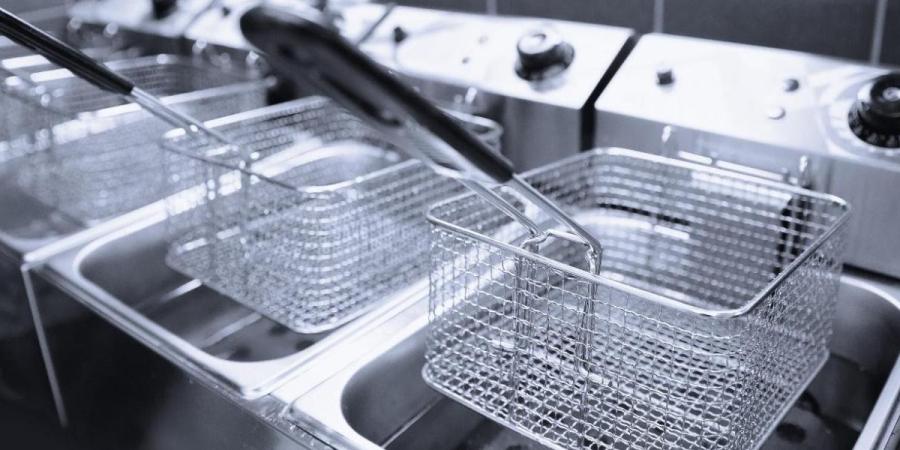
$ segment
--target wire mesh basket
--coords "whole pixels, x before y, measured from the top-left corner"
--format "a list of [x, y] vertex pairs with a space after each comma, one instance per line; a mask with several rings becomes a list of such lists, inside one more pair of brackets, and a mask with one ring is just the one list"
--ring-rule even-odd
[[[395, 290], [427, 275], [429, 231], [425, 216], [426, 206], [460, 192], [457, 182], [436, 176], [419, 161], [405, 160], [389, 140], [328, 100], [314, 97], [214, 121], [209, 124], [237, 143], [236, 149], [211, 148], [176, 130], [165, 143], [171, 149], [169, 181], [180, 185], [184, 194], [169, 199], [169, 234], [171, 242], [167, 264], [301, 333], [323, 332], [359, 316]], [[496, 127], [488, 127], [484, 136], [497, 140]], [[242, 163], [251, 162], [247, 171], [233, 170]], [[480, 128], [488, 122], [476, 121]]]
[[[780, 184], [628, 150], [606, 149], [585, 153], [531, 173], [527, 179], [591, 230], [605, 246], [599, 266], [586, 261], [584, 246], [561, 235], [532, 240], [522, 227], [470, 194], [435, 206], [428, 215], [433, 228], [429, 335], [424, 379], [442, 393], [544, 444], [555, 448], [748, 449], [758, 445], [828, 357], [848, 206], [839, 199]], [[539, 221], [548, 219], [522, 205], [522, 209]], [[513, 203], [526, 205], [511, 193], [502, 191]]]
[[[117, 97], [105, 94], [63, 71], [36, 73], [37, 87], [47, 89], [43, 93], [21, 92], [6, 97], [8, 124], [14, 123], [17, 117], [28, 124], [6, 135], [27, 131], [18, 137], [0, 144], [0, 168], [25, 191], [43, 203], [79, 222], [87, 224], [132, 210], [165, 197], [164, 158], [158, 147], [159, 139], [171, 126], [141, 110], [137, 105], [121, 105]], [[267, 81], [255, 79], [248, 73], [221, 74], [220, 70], [200, 64], [166, 56], [111, 63], [141, 85], [147, 85], [160, 94], [167, 95], [163, 101], [176, 109], [202, 119], [258, 108], [266, 104]], [[70, 111], [89, 111], [88, 114], [65, 114]], [[41, 95], [52, 95], [52, 100], [40, 99]]]
[[[25, 152], [40, 150], [53, 144], [82, 137], [90, 132], [91, 124], [111, 113], [110, 108], [122, 106], [128, 103], [121, 96], [103, 91], [65, 69], [56, 69], [29, 74], [28, 81], [15, 77], [6, 77], [1, 86], [0, 104], [5, 113], [0, 121], [0, 142], [4, 143], [0, 149], [0, 162]], [[249, 72], [237, 70], [226, 71], [186, 58], [170, 55], [157, 55], [110, 62], [106, 65], [155, 96], [164, 97], [233, 84], [251, 79]]]

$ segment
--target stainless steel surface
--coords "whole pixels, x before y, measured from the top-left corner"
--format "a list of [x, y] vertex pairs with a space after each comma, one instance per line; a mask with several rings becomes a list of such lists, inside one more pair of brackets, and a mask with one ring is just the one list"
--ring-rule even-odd
[[[854, 135], [848, 124], [849, 111], [863, 86], [886, 69], [787, 51], [652, 33], [643, 37], [596, 103], [597, 110], [595, 144], [601, 146], [621, 146], [654, 153], [668, 153], [660, 144], [660, 135], [666, 126], [674, 127], [678, 136], [677, 150], [697, 154], [778, 173], [786, 169], [793, 170], [801, 156], [809, 156], [813, 175], [813, 188], [840, 196], [854, 206], [855, 214], [851, 221], [846, 263], [893, 276], [900, 276], [900, 236], [896, 232], [900, 214], [893, 192], [900, 181], [900, 162], [887, 151], [862, 141]], [[673, 83], [658, 85], [656, 73], [661, 66], [672, 70]], [[773, 109], [783, 109], [783, 117], [770, 118]]]
[[[571, 155], [584, 148], [581, 138], [582, 126], [592, 127], [592, 120], [585, 121], [582, 109], [589, 117], [594, 93], [606, 74], [618, 64], [617, 57], [628, 44], [632, 32], [626, 29], [541, 19], [493, 17], [402, 7], [396, 7], [361, 47], [363, 51], [402, 76], [427, 97], [446, 107], [488, 117], [501, 123], [506, 130], [502, 149], [519, 170], [526, 170]], [[553, 77], [536, 82], [523, 79], [516, 73], [517, 43], [522, 36], [537, 30], [546, 30], [557, 34], [574, 48], [574, 59], [566, 70]], [[344, 10], [344, 32], [351, 38], [380, 17], [382, 6], [362, 5]], [[394, 29], [398, 27], [404, 29], [407, 37], [399, 43], [395, 42]]]
[[[65, 6], [58, 6], [18, 13], [22, 18], [57, 37], [79, 46], [96, 47], [96, 51], [105, 50], [112, 50], [113, 44], [112, 40], [103, 38], [99, 33], [81, 29], [79, 25], [71, 21]], [[0, 60], [21, 58], [33, 53], [28, 49], [24, 48], [5, 37], [0, 37]]]
[[[156, 151], [154, 131], [161, 134], [166, 125], [154, 124], [132, 106], [123, 105], [115, 95], [105, 95], [72, 76], [67, 70], [27, 71], [33, 85], [15, 77], [4, 79], [3, 143], [0, 147], [0, 171], [4, 178], [0, 200], [4, 213], [0, 216], [0, 252], [7, 261], [0, 276], [4, 280], [0, 299], [3, 309], [0, 343], [3, 398], [30, 407], [55, 410], [63, 423], [65, 418], [51, 397], [57, 385], [42, 334], [42, 318], [32, 312], [34, 293], [29, 290], [29, 271], [54, 253], [83, 244], [141, 217], [143, 212], [128, 212], [163, 196], [160, 152]], [[208, 72], [206, 77], [198, 65], [178, 57], [164, 55], [133, 60], [111, 62], [110, 66], [136, 79], [148, 81], [158, 93], [178, 94], [166, 100], [184, 107], [190, 104], [228, 108], [253, 107], [264, 103], [264, 84], [251, 81], [251, 74]], [[127, 174], [123, 162], [134, 164], [133, 171]]]
[[[492, 448], [543, 448], [535, 442], [430, 389], [420, 376], [425, 360], [428, 314], [427, 281], [404, 270], [394, 288], [361, 296], [376, 305], [333, 332], [303, 333], [291, 330], [217, 290], [166, 265], [169, 238], [179, 228], [165, 222], [166, 204], [158, 203], [86, 230], [78, 216], [35, 200], [18, 173], [0, 185], [0, 211], [18, 212], [0, 215], [0, 295], [22, 296], [24, 276], [34, 278], [35, 311], [0, 311], [24, 326], [7, 328], [13, 339], [0, 339], [0, 395], [36, 388], [33, 403], [52, 403], [47, 384], [52, 381], [71, 427], [94, 448]], [[857, 140], [844, 121], [858, 90], [880, 70], [796, 54], [652, 35], [645, 37], [650, 56], [637, 55], [599, 101], [596, 121], [588, 103], [630, 33], [625, 30], [523, 18], [498, 19], [398, 7], [362, 47], [447, 107], [494, 117], [508, 127], [506, 150], [522, 169], [566, 156], [591, 143], [580, 134], [596, 126], [599, 143], [712, 161], [724, 169], [743, 164], [770, 178], [803, 178], [795, 169], [802, 156], [809, 156], [813, 187], [846, 197], [854, 205], [849, 256], [852, 264], [900, 277], [900, 259], [889, 226], [900, 221], [891, 201], [900, 165], [894, 157]], [[897, 445], [900, 408], [900, 285], [896, 280], [851, 270], [841, 281], [828, 360], [764, 443], [763, 449], [891, 449]], [[102, 30], [97, 41], [116, 49], [129, 44], [186, 51], [225, 70], [262, 63], [247, 49], [234, 24], [249, 1], [224, 1], [207, 10], [205, 0], [187, 1], [171, 15], [157, 19], [145, 7], [126, 0], [81, 1], [74, 26]], [[195, 209], [209, 214], [197, 235], [225, 239], [233, 231], [257, 238], [297, 236], [310, 229], [305, 221], [277, 224], [285, 209], [327, 211], [324, 200], [281, 202], [299, 195], [272, 182], [296, 169], [297, 159], [258, 158], [252, 165], [263, 177], [208, 165], [204, 176], [216, 180], [217, 207]], [[575, 62], [552, 83], [526, 83], [515, 75], [517, 39], [523, 34], [547, 26], [575, 45]], [[671, 202], [673, 197], [657, 192], [616, 214], [640, 216], [633, 223], [600, 221], [599, 235], [647, 233], [677, 240], [678, 218], [647, 212], [647, 204]], [[347, 169], [379, 167], [388, 172], [395, 163], [384, 149], [341, 144], [310, 155]], [[305, 284], [293, 270], [296, 255], [315, 256], [297, 245], [252, 255], [262, 262], [288, 261], [277, 271], [287, 298]], [[37, 373], [47, 370], [39, 359], [33, 323], [37, 318], [55, 367], [54, 378], [20, 378], [4, 370], [8, 361], [31, 363]], [[726, 254], [747, 253], [767, 262], [780, 253], [782, 266], [797, 255], [787, 246], [775, 250], [762, 239], [731, 236]], [[350, 38], [376, 21], [382, 7], [369, 4], [344, 11], [341, 29]], [[258, 221], [246, 221], [236, 205], [260, 201], [251, 193], [283, 192]], [[789, 196], [763, 204], [774, 228], [797, 203]], [[630, 248], [612, 249], [603, 268], [661, 253], [640, 253]], [[579, 263], [584, 249], [552, 239], [546, 249], [574, 249], [566, 258]], [[645, 407], [626, 426], [652, 435]], [[585, 358], [585, 346], [571, 345], [554, 362]], [[75, 207], [60, 184], [46, 202]], [[818, 355], [772, 353], [763, 364]], [[662, 269], [687, 272], [693, 260], [680, 258]], [[34, 56], [9, 60], [34, 73]], [[399, 23], [410, 36], [395, 46], [393, 30]], [[221, 259], [206, 259], [214, 276], [222, 276]], [[384, 209], [367, 210], [390, 231], [395, 222], [382, 221]], [[315, 176], [348, 178], [347, 171], [322, 171]], [[228, 281], [241, 290], [252, 271]], [[666, 125], [673, 126], [671, 145], [660, 143]], [[88, 143], [105, 144], [104, 133], [76, 148], [86, 153]], [[740, 290], [732, 278], [722, 278], [722, 289]], [[658, 83], [662, 67], [671, 67], [669, 82]], [[169, 172], [169, 177], [198, 169], [185, 165]], [[109, 108], [138, 117], [131, 105]], [[31, 267], [57, 255], [34, 275]], [[247, 197], [226, 194], [239, 185]], [[74, 149], [76, 144], [54, 142], [55, 148]], [[52, 162], [57, 156], [48, 151], [37, 156]], [[128, 199], [106, 196], [101, 205]], [[356, 303], [361, 297], [346, 295], [340, 301]], [[740, 264], [729, 258], [720, 270]], [[544, 406], [565, 400], [555, 395]], [[256, 279], [274, 274], [257, 270]], [[179, 187], [196, 186], [194, 177]], [[625, 354], [607, 352], [613, 360]]]
[[178, 38], [182, 36], [187, 28], [191, 26], [198, 16], [217, 3], [217, 0], [179, 0], [174, 9], [161, 16], [156, 15], [153, 10], [153, 2], [149, 1], [121, 0], [80, 0], [70, 7], [69, 14], [74, 18], [84, 23], [99, 24], [106, 26], [110, 25], [147, 35], [165, 38]]
[[544, 444], [562, 448], [602, 444], [644, 448], [755, 448], [824, 360], [831, 331], [847, 206], [834, 198], [636, 152], [608, 148], [569, 158], [529, 174], [528, 181], [562, 206], [599, 238], [605, 249], [599, 277], [588, 273], [581, 246], [562, 240], [549, 240], [538, 249], [518, 248], [525, 231], [506, 220], [473, 195], [437, 205], [428, 213], [432, 223], [431, 330], [424, 378], [438, 390]]
[[[155, 213], [145, 219], [83, 247], [71, 250], [52, 258], [44, 271], [46, 277], [101, 316], [123, 328], [126, 332], [178, 364], [184, 365], [189, 373], [237, 396], [250, 399], [261, 397], [310, 357], [328, 347], [342, 333], [296, 333], [270, 320], [198, 281], [176, 272], [166, 264], [167, 245], [164, 204], [155, 204]], [[55, 323], [52, 310], [47, 310], [44, 322]]]
[[[105, 92], [63, 69], [56, 69], [30, 74], [31, 82], [42, 86], [43, 90], [37, 93], [29, 92], [18, 77], [10, 77], [5, 80], [3, 102], [6, 111], [10, 113], [2, 118], [3, 140], [7, 142], [4, 150], [3, 161], [24, 153], [32, 153], [56, 143], [68, 141], [89, 134], [93, 125], [100, 129], [111, 126], [106, 116], [112, 113], [107, 109], [125, 104], [126, 100], [119, 95]], [[139, 84], [146, 91], [161, 97], [214, 88], [251, 80], [253, 76], [237, 69], [230, 73], [194, 63], [187, 59], [171, 55], [156, 55], [141, 58], [109, 62], [106, 66]], [[73, 123], [72, 118], [81, 119]]]
[[[588, 246], [592, 255], [601, 255], [601, 245], [589, 232], [552, 201], [517, 175], [510, 162], [418, 93], [393, 77], [388, 71], [356, 49], [352, 43], [327, 26], [305, 16], [292, 14], [289, 10], [260, 6], [249, 11], [240, 22], [250, 42], [261, 50], [280, 74], [290, 77], [299, 84], [306, 84], [328, 97], [385, 135], [388, 140], [397, 143], [400, 150], [431, 168], [436, 174], [460, 181], [464, 185], [534, 233], [539, 227], [501, 197], [494, 194], [491, 187], [497, 184], [504, 184], [518, 193]], [[303, 57], [292, 56], [283, 50], [287, 46], [310, 47]], [[535, 235], [535, 239], [547, 238]]]
[[282, 414], [288, 403], [271, 393], [295, 377], [311, 381], [304, 374], [336, 367], [308, 364], [314, 357], [336, 354], [330, 348], [356, 332], [367, 335], [375, 325], [421, 295], [419, 291], [402, 290], [387, 299], [366, 316], [330, 333], [306, 334], [293, 332], [193, 279], [176, 272], [166, 264], [165, 206], [161, 202], [148, 208], [144, 219], [81, 247], [60, 253], [39, 269], [37, 279], [51, 289], [39, 289], [38, 303], [59, 375], [64, 407], [72, 427], [100, 448], [167, 448], [185, 445], [212, 446], [216, 448], [329, 448], [311, 434], [286, 420]]
[[[325, 441], [338, 448], [441, 449], [505, 449], [509, 447], [539, 449], [540, 445], [485, 418], [430, 389], [419, 376], [425, 363], [427, 310], [423, 296], [421, 301], [416, 302], [373, 330], [352, 335], [322, 359], [334, 373], [321, 379], [295, 379], [272, 395], [287, 400], [295, 398], [289, 417], [301, 428], [316, 430]], [[897, 364], [900, 347], [900, 284], [893, 280], [856, 273], [844, 275], [839, 292], [834, 336], [826, 364], [762, 447], [767, 450], [856, 448], [860, 450], [883, 449], [877, 442], [887, 437], [879, 431], [890, 424], [890, 412], [875, 405], [893, 404], [900, 400]]]
[[[195, 376], [182, 365], [182, 360], [169, 358], [155, 346], [131, 334], [116, 321], [101, 313], [89, 302], [83, 303], [47, 281], [39, 272], [32, 276], [39, 300], [37, 309], [41, 314], [66, 311], [66, 321], [54, 321], [45, 328], [50, 352], [53, 356], [68, 424], [67, 435], [75, 448], [98, 450], [136, 449], [151, 450], [176, 448], [238, 450], [304, 449], [325, 450], [329, 448], [312, 436], [279, 418], [284, 405], [269, 398], [249, 400], [227, 392], [217, 384]], [[194, 296], [195, 306], [191, 306], [178, 299], [168, 306], [144, 304], [144, 311], [187, 334], [188, 318], [198, 320], [196, 332], [211, 332], [213, 322], [226, 320], [228, 309], [214, 299]], [[289, 333], [278, 335], [284, 328], [274, 328], [274, 333], [263, 327], [255, 334], [237, 332], [247, 340], [257, 339], [277, 346], [270, 353], [277, 352], [294, 343]], [[131, 285], [126, 281], [108, 281], [127, 290]], [[154, 276], [161, 275], [157, 268], [164, 265], [160, 260], [153, 268]], [[203, 307], [211, 309], [210, 318], [203, 311]], [[139, 269], [132, 264], [132, 274]], [[109, 268], [93, 267], [102, 271]], [[227, 345], [236, 345], [232, 339]]]
[[185, 38], [192, 42], [204, 45], [211, 45], [223, 47], [249, 50], [252, 48], [243, 37], [238, 22], [241, 16], [252, 7], [260, 3], [256, 0], [222, 0], [219, 7], [209, 9], [198, 16], [193, 24], [185, 30]]
[[[48, 136], [46, 145], [24, 146], [22, 153], [5, 162], [2, 170], [8, 170], [22, 190], [53, 209], [82, 224], [88, 224], [136, 209], [166, 196], [163, 155], [157, 144], [160, 137], [171, 125], [150, 115], [133, 105], [124, 105], [105, 109], [78, 121], [62, 124], [55, 128], [64, 136]], [[165, 56], [153, 76], [157, 76], [173, 65], [185, 64], [183, 78], [191, 77], [196, 82], [210, 81], [209, 88], [168, 97], [164, 102], [179, 111], [204, 119], [258, 108], [266, 104], [267, 80], [253, 80], [252, 74], [235, 72], [233, 78], [207, 77], [209, 69]], [[33, 125], [35, 117], [46, 114], [53, 120], [58, 116], [52, 113], [41, 113], [40, 108], [24, 103], [19, 107], [39, 110], [27, 115]], [[70, 133], [75, 135], [86, 133], [86, 137], [70, 140]], [[70, 93], [63, 89], [61, 99]]]
[[[403, 159], [393, 145], [355, 117], [323, 98], [310, 98], [211, 122], [211, 126], [238, 144], [234, 149], [225, 151], [176, 132], [169, 138], [171, 181], [185, 190], [205, 186], [169, 199], [172, 246], [168, 256], [169, 264], [294, 330], [308, 332], [326, 331], [361, 315], [387, 295], [427, 272], [428, 233], [424, 213], [429, 204], [461, 191], [457, 182], [432, 175], [421, 163]], [[249, 161], [248, 174], [239, 174], [232, 168]], [[199, 162], [191, 155], [208, 159]]]
[[[591, 144], [582, 137], [582, 129], [593, 127], [591, 104], [600, 85], [618, 64], [623, 48], [629, 48], [632, 32], [626, 29], [542, 19], [491, 17], [398, 6], [392, 10], [360, 48], [380, 63], [386, 65], [432, 100], [449, 109], [487, 117], [500, 123], [506, 130], [503, 142], [504, 153], [513, 160], [518, 170], [525, 170], [573, 154]], [[546, 29], [558, 34], [574, 48], [574, 59], [567, 69], [556, 76], [536, 82], [523, 79], [516, 73], [517, 43], [524, 34]], [[208, 10], [184, 33], [189, 41], [214, 53], [223, 47], [251, 49], [240, 32], [237, 22], [241, 14], [257, 3], [252, 0], [225, 1], [226, 8]], [[339, 28], [351, 41], [361, 37], [384, 13], [384, 5], [364, 4], [340, 9]], [[403, 28], [408, 36], [400, 43], [394, 42], [394, 30], [397, 26]], [[279, 6], [300, 8], [296, 2], [278, 1]]]

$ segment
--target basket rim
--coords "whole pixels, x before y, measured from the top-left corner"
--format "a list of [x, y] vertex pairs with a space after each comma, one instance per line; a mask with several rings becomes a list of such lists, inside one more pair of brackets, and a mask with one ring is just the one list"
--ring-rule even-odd
[[[163, 52], [140, 56], [132, 57], [126, 57], [103, 62], [103, 64], [114, 71], [156, 66], [166, 66], [181, 65], [188, 66], [199, 70], [222, 71], [222, 68], [200, 60], [186, 56], [170, 53]], [[70, 70], [63, 67], [52, 67], [32, 73], [31, 77], [36, 77], [40, 78], [39, 75], [50, 76], [54, 74], [58, 78], [81, 78], [77, 75], [73, 74]], [[250, 68], [245, 69], [239, 68], [242, 66], [236, 66], [235, 70], [226, 70], [225, 73], [241, 76], [242, 75], [249, 79], [253, 72]]]
[[[419, 162], [411, 158], [403, 159], [380, 169], [347, 180], [320, 186], [298, 186], [261, 173], [252, 167], [243, 167], [233, 163], [194, 153], [177, 144], [175, 140], [185, 136], [185, 129], [175, 128], [165, 133], [161, 139], [162, 145], [165, 149], [196, 160], [234, 170], [246, 175], [258, 178], [260, 181], [301, 194], [315, 195], [332, 194], [339, 194], [343, 190], [356, 184], [378, 178], [390, 173], [403, 169]], [[208, 127], [215, 129], [272, 115], [276, 116], [293, 110], [330, 104], [337, 105], [327, 98], [319, 96], [306, 97], [213, 119], [203, 123]], [[380, 138], [378, 133], [374, 131], [373, 135]]]
[[443, 220], [434, 215], [434, 211], [440, 207], [477, 194], [469, 192], [447, 199], [432, 206], [427, 213], [427, 219], [433, 225], [496, 247], [537, 263], [546, 265], [574, 277], [621, 291], [659, 305], [695, 315], [717, 319], [732, 319], [748, 314], [775, 290], [789, 276], [848, 221], [851, 207], [846, 201], [836, 196], [723, 169], [619, 147], [600, 147], [580, 153], [553, 163], [530, 170], [521, 175], [525, 178], [582, 159], [598, 155], [623, 156], [685, 168], [740, 180], [830, 202], [843, 210], [839, 217], [797, 257], [759, 292], [739, 307], [722, 309], [701, 307], [688, 304], [671, 297], [656, 293], [586, 271], [535, 253]]
[[[247, 175], [254, 176], [267, 183], [302, 194], [314, 195], [337, 194], [360, 183], [377, 179], [411, 167], [421, 165], [427, 169], [427, 165], [413, 157], [407, 155], [401, 150], [396, 151], [401, 159], [380, 169], [347, 180], [320, 186], [298, 186], [261, 173], [252, 167], [240, 167], [235, 164], [195, 154], [174, 142], [185, 135], [185, 130], [177, 128], [165, 133], [162, 138], [162, 144], [164, 148], [187, 157], [239, 171]], [[293, 110], [324, 105], [334, 105], [340, 108], [340, 105], [326, 97], [313, 95], [281, 103], [221, 117], [204, 122], [206, 126], [215, 129], [272, 115], [276, 116]], [[459, 120], [482, 126], [490, 127], [497, 123], [489, 119], [464, 113], [456, 115]], [[390, 145], [391, 141], [383, 136], [377, 129], [372, 128], [372, 135], [376, 140]], [[493, 132], [502, 133], [502, 128], [490, 128]], [[348, 111], [349, 116], [358, 117]]]
[[[238, 78], [229, 83], [160, 97], [163, 103], [169, 105], [175, 105], [230, 95], [248, 90], [263, 89], [274, 85], [275, 80], [271, 77], [254, 78], [252, 69], [237, 69], [227, 72], [234, 75]], [[190, 67], [199, 71], [216, 71], [216, 67], [184, 56], [164, 53], [108, 61], [103, 64], [115, 71], [126, 69], [159, 66], [168, 66], [181, 65]], [[142, 110], [140, 106], [132, 102], [127, 102], [122, 104], [93, 110], [73, 111], [66, 113], [73, 116], [71, 120], [105, 118], [113, 117]], [[29, 74], [31, 78], [39, 78], [35, 82], [39, 84], [49, 81], [54, 81], [62, 79], [81, 79], [67, 68], [55, 67]], [[50, 107], [35, 104], [37, 107], [51, 111]], [[45, 80], [40, 80], [42, 75], [51, 79]], [[6, 76], [0, 82], [5, 84]]]

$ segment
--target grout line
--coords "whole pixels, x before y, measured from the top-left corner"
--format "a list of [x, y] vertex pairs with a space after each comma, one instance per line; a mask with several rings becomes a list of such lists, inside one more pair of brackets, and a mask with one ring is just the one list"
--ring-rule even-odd
[[880, 60], [883, 42], [888, 0], [878, 0], [875, 13], [871, 51], [869, 61], [873, 64], [878, 64]]
[[663, 32], [664, 14], [665, 7], [664, 0], [654, 0], [653, 15], [653, 31], [659, 33]]

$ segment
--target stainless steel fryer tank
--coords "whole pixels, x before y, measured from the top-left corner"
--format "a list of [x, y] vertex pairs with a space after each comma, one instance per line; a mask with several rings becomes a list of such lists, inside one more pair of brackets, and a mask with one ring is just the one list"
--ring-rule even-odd
[[620, 146], [648, 152], [707, 161], [724, 168], [737, 164], [757, 169], [756, 175], [798, 177], [798, 164], [805, 156], [808, 162], [807, 179], [813, 189], [838, 195], [853, 205], [854, 214], [850, 224], [847, 264], [900, 278], [900, 236], [896, 225], [900, 220], [897, 191], [900, 180], [900, 155], [888, 140], [877, 144], [878, 137], [859, 138], [867, 130], [855, 118], [863, 99], [871, 94], [873, 81], [891, 69], [783, 50], [661, 34], [645, 34], [596, 102], [595, 145]]
[[[419, 375], [425, 360], [425, 327], [427, 311], [423, 303], [399, 312], [377, 331], [389, 336], [375, 343], [360, 333], [353, 336], [336, 349], [338, 354], [325, 361], [342, 367], [323, 383], [292, 389], [290, 384], [274, 394], [293, 401], [289, 417], [301, 428], [321, 431], [324, 440], [336, 448], [439, 449], [542, 448], [534, 442], [491, 421], [428, 388]], [[827, 363], [761, 448], [768, 450], [857, 448], [862, 449], [888, 449], [891, 436], [897, 432], [897, 402], [900, 397], [900, 285], [896, 280], [859, 273], [844, 275], [840, 289], [835, 339]], [[351, 365], [343, 366], [349, 353], [360, 355]]]
[[[46, 363], [49, 359], [40, 331], [45, 319], [32, 314], [32, 295], [28, 272], [54, 253], [98, 237], [147, 214], [142, 208], [165, 195], [146, 180], [133, 186], [143, 190], [135, 200], [113, 205], [117, 190], [130, 185], [103, 167], [104, 159], [112, 154], [133, 151], [140, 152], [148, 164], [143, 167], [144, 176], [152, 177], [154, 166], [152, 159], [154, 126], [162, 133], [165, 129], [137, 109], [120, 105], [117, 99], [99, 95], [77, 82], [64, 69], [35, 72], [33, 79], [51, 87], [73, 106], [83, 105], [89, 111], [41, 129], [40, 110], [25, 97], [21, 97], [23, 109], [15, 112], [8, 103], [6, 111], [19, 117], [4, 116], [4, 124], [33, 121], [39, 125], [32, 130], [18, 130], [25, 135], [33, 131], [35, 135], [59, 137], [44, 141], [27, 136], [22, 139], [7, 134], [0, 169], [3, 173], [0, 194], [0, 254], [2, 269], [0, 276], [0, 389], [4, 399], [64, 421], [53, 397], [55, 377]], [[182, 69], [190, 65], [172, 55], [111, 62], [113, 68], [135, 69], [134, 74], [147, 73], [156, 82], [153, 87], [169, 93], [185, 94], [173, 101], [182, 107], [194, 100], [202, 102], [206, 97], [189, 94], [201, 87], [190, 84], [190, 71], [158, 69], [173, 62]], [[217, 108], [254, 108], [266, 103], [266, 87], [262, 80], [256, 85], [244, 84], [240, 92], [225, 93], [236, 99], [251, 95], [256, 100], [229, 105], [221, 101]], [[225, 77], [220, 85], [251, 83], [257, 74], [248, 71], [235, 78]], [[114, 145], [110, 140], [121, 125], [132, 142], [121, 141]], [[75, 214], [68, 207], [83, 205], [85, 215]], [[65, 320], [65, 314], [60, 313], [52, 320]], [[76, 137], [66, 134], [76, 129], [80, 130]], [[133, 141], [148, 138], [150, 145]], [[91, 129], [102, 122], [101, 132]], [[35, 146], [19, 154], [15, 150]], [[77, 139], [62, 143], [68, 137]], [[127, 126], [138, 127], [128, 132]], [[14, 76], [3, 81], [10, 83]]]

